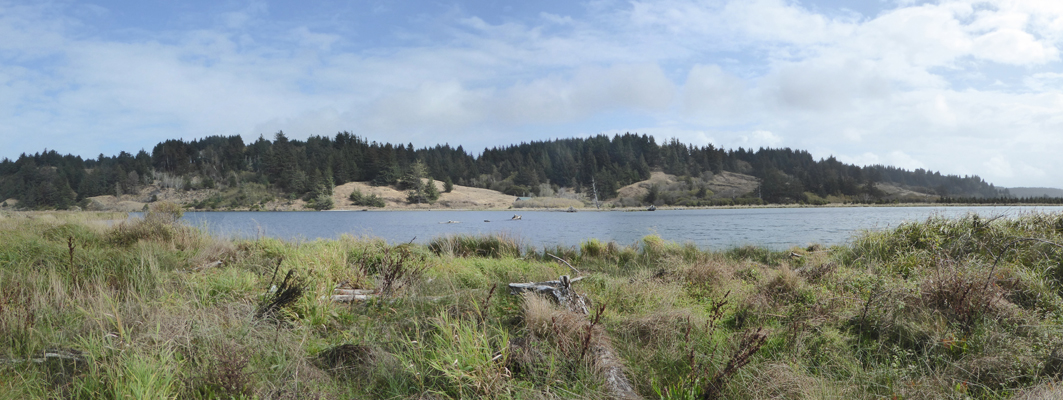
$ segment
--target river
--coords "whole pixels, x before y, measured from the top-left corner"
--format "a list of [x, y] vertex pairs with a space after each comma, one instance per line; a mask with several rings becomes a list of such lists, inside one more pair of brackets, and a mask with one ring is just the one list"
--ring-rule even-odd
[[[844, 244], [862, 230], [881, 230], [909, 221], [924, 220], [930, 216], [959, 217], [974, 212], [984, 217], [1013, 216], [1031, 212], [1063, 212], [1063, 207], [1037, 206], [979, 207], [851, 207], [660, 210], [652, 212], [586, 211], [571, 213], [554, 211], [377, 211], [279, 212], [187, 212], [182, 219], [187, 224], [203, 228], [222, 237], [272, 237], [290, 240], [336, 239], [344, 235], [381, 238], [390, 243], [413, 242], [425, 243], [433, 238], [449, 234], [506, 234], [525, 244], [539, 247], [560, 245], [573, 246], [592, 238], [627, 245], [654, 234], [666, 240], [682, 243], [690, 242], [702, 248], [721, 249], [745, 245], [754, 245], [777, 249], [814, 244], [831, 245]], [[520, 214], [521, 220], [511, 220], [515, 214]]]

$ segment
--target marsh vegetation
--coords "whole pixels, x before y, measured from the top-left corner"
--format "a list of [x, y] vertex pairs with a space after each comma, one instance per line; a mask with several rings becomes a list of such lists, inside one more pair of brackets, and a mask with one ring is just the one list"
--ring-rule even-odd
[[[847, 246], [794, 248], [781, 252], [748, 246], [713, 252], [648, 236], [632, 246], [589, 240], [576, 247], [531, 248], [505, 235], [438, 237], [427, 245], [389, 244], [379, 240], [349, 237], [322, 241], [227, 240], [176, 223], [180, 210], [157, 205], [144, 218], [114, 223], [125, 215], [74, 213], [0, 213], [0, 382], [0, 393], [7, 398], [604, 398], [618, 395], [608, 383], [610, 374], [623, 373], [635, 394], [647, 398], [1036, 398], [1057, 395], [1063, 366], [1063, 269], [1063, 215], [1034, 213], [1012, 218], [936, 218], [858, 237]], [[589, 315], [579, 314], [537, 296], [508, 294], [507, 283], [555, 280], [562, 275], [584, 277], [570, 286], [588, 300]], [[337, 304], [329, 297], [337, 287], [374, 290], [371, 300]]]

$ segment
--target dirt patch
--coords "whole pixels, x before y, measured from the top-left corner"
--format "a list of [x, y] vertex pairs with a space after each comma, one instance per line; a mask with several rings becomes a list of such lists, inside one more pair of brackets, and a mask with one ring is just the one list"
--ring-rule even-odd
[[710, 182], [708, 188], [714, 192], [716, 197], [740, 197], [755, 190], [759, 185], [758, 179], [752, 176], [738, 173], [728, 172], [721, 172], [720, 174], [716, 174]]
[[[706, 182], [709, 190], [714, 193], [714, 197], [723, 198], [739, 197], [755, 190], [759, 183], [756, 177], [748, 175], [730, 172], [723, 172], [715, 175], [710, 181]], [[641, 199], [648, 193], [650, 187], [657, 185], [664, 187], [679, 182], [676, 176], [657, 171], [652, 173], [649, 179], [625, 186], [618, 190], [618, 197]]]
[[676, 176], [664, 173], [664, 172], [657, 171], [652, 173], [649, 179], [631, 184], [623, 187], [617, 191], [618, 197], [623, 198], [627, 197], [639, 199], [643, 198], [648, 192], [650, 187], [654, 185], [665, 186], [669, 184], [677, 182]]
[[925, 201], [928, 202], [937, 201], [941, 196], [927, 194], [913, 191], [896, 185], [885, 183], [876, 183], [874, 187], [886, 194], [885, 198], [889, 200], [897, 200], [911, 202]]
[[[506, 209], [511, 208], [516, 197], [491, 190], [455, 185], [451, 193], [443, 193], [443, 182], [434, 182], [441, 195], [439, 200], [433, 204], [408, 204], [406, 191], [397, 190], [391, 187], [372, 186], [365, 182], [351, 182], [336, 187], [333, 194], [334, 210], [360, 210], [368, 207], [355, 205], [349, 200], [350, 193], [356, 189], [367, 195], [375, 195], [384, 200], [386, 209], [408, 210], [427, 209]], [[89, 202], [86, 210], [101, 211], [135, 212], [144, 210], [145, 205], [155, 201], [167, 201], [186, 206], [205, 200], [218, 193], [217, 189], [180, 190], [149, 185], [134, 194], [125, 194], [119, 197], [108, 195], [88, 198]], [[268, 211], [290, 211], [307, 210], [306, 202], [300, 199], [291, 200], [282, 198], [278, 198], [262, 205], [260, 209]], [[17, 200], [9, 198], [7, 207], [13, 207]]]
[[517, 198], [495, 191], [485, 189], [454, 185], [451, 193], [443, 193], [443, 183], [437, 181], [435, 184], [440, 193], [440, 199], [434, 204], [410, 204], [406, 201], [407, 196], [406, 191], [397, 190], [391, 187], [370, 185], [366, 182], [351, 182], [338, 186], [334, 189], [333, 198], [336, 210], [358, 210], [368, 208], [364, 206], [353, 205], [349, 199], [350, 194], [357, 189], [365, 196], [376, 195], [385, 201], [385, 209], [487, 209], [509, 209]]
[[97, 196], [88, 198], [88, 202], [86, 209], [90, 211], [109, 211], [130, 212], [143, 211], [146, 203], [132, 200], [128, 198], [124, 200], [115, 196], [109, 195]]

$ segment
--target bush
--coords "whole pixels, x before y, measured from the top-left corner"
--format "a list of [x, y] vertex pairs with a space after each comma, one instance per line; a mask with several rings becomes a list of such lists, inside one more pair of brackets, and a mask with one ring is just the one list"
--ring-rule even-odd
[[349, 198], [352, 202], [355, 205], [380, 208], [385, 207], [385, 203], [383, 199], [379, 197], [375, 194], [365, 195], [359, 190], [356, 189], [350, 194]]
[[334, 208], [334, 203], [331, 196], [323, 193], [310, 200], [307, 205], [311, 208], [320, 211], [324, 210], [328, 210]]

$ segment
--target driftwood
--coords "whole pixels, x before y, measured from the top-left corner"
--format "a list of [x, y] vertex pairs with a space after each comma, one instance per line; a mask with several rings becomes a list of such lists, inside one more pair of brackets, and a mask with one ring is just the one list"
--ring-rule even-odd
[[580, 313], [586, 315], [588, 311], [585, 298], [571, 290], [571, 284], [580, 281], [584, 277], [570, 278], [566, 275], [562, 275], [559, 280], [553, 281], [522, 283], [509, 283], [510, 294], [519, 294], [525, 292], [533, 292], [542, 296], [549, 298], [557, 304], [565, 307], [571, 311]]
[[14, 364], [35, 363], [39, 364], [48, 362], [50, 360], [56, 360], [63, 362], [82, 363], [86, 361], [81, 351], [69, 349], [50, 349], [43, 352], [42, 357], [21, 359], [0, 359], [0, 364]]
[[[603, 378], [606, 387], [615, 399], [640, 399], [630, 382], [626, 377], [622, 363], [610, 345], [605, 332], [600, 326], [596, 326], [597, 317], [594, 322], [587, 321], [588, 327], [588, 336], [592, 333], [602, 338], [590, 342], [588, 337], [587, 349], [594, 358], [594, 362]], [[571, 278], [566, 275], [562, 275], [559, 280], [552, 281], [525, 283], [509, 283], [510, 294], [519, 294], [527, 292], [532, 292], [549, 299], [571, 312], [579, 314], [585, 318], [589, 314], [586, 303], [586, 298], [573, 290], [571, 284], [580, 281], [583, 277]], [[604, 307], [599, 310], [599, 317], [604, 308]], [[576, 269], [570, 265], [569, 268]]]
[[198, 266], [192, 269], [194, 271], [199, 271], [212, 268], [221, 266], [224, 263], [221, 261], [215, 261], [211, 262], [208, 262]]
[[333, 290], [331, 298], [332, 302], [344, 302], [363, 301], [378, 297], [378, 294], [376, 290], [338, 288]]

